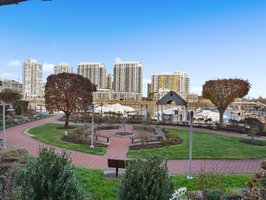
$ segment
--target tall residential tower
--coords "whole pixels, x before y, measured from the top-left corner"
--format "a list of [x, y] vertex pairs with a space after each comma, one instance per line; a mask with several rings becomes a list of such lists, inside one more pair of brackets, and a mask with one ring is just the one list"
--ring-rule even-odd
[[156, 74], [152, 75], [151, 82], [148, 87], [149, 94], [148, 96], [152, 99], [157, 100], [159, 99], [171, 90], [175, 92], [187, 100], [187, 96], [189, 93], [190, 79], [187, 73], [176, 72], [174, 73], [164, 73]]
[[73, 69], [72, 68], [69, 64], [61, 62], [62, 63], [57, 64], [59, 65], [54, 66], [54, 74], [65, 73], [73, 73]]
[[78, 66], [78, 74], [79, 74], [87, 78], [94, 84], [97, 86], [97, 89], [105, 89], [106, 87], [106, 72], [104, 64], [99, 62], [81, 62]]
[[114, 74], [113, 87], [114, 91], [116, 94], [115, 99], [122, 99], [126, 100], [133, 99], [137, 100], [142, 98], [142, 65], [140, 62], [134, 61], [119, 61], [114, 64]]
[[22, 88], [24, 98], [36, 98], [41, 97], [43, 96], [42, 87], [43, 87], [42, 82], [42, 73], [43, 67], [42, 65], [37, 63], [37, 60], [33, 59], [30, 59], [23, 63], [23, 71], [22, 76], [23, 90]]

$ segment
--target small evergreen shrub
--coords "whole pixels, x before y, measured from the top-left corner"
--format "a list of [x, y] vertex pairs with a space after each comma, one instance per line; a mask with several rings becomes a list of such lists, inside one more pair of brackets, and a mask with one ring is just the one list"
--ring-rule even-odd
[[54, 149], [43, 148], [40, 151], [38, 158], [32, 160], [23, 167], [21, 171], [17, 174], [15, 182], [16, 187], [15, 192], [16, 199], [23, 200], [85, 200], [85, 194], [84, 190], [78, 183], [76, 178], [74, 174], [73, 167], [69, 158], [69, 154], [64, 151], [61, 155], [56, 153]]
[[219, 189], [207, 189], [205, 192], [206, 200], [220, 200], [224, 198], [222, 198], [223, 196], [223, 192]]
[[143, 159], [131, 160], [126, 168], [125, 175], [122, 177], [118, 195], [120, 200], [169, 200], [173, 192], [173, 184], [168, 174], [168, 170], [166, 165], [166, 161], [159, 158], [151, 158], [147, 159]]

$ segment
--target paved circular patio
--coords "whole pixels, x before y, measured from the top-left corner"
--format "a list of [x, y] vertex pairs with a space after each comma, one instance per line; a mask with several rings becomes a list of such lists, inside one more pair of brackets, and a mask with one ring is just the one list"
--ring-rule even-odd
[[[104, 169], [108, 168], [107, 165], [107, 158], [126, 158], [126, 155], [129, 148], [130, 141], [128, 138], [114, 137], [110, 138], [111, 143], [108, 147], [106, 154], [101, 156], [74, 151], [68, 150], [71, 154], [71, 158], [73, 163], [80, 166], [90, 168]], [[192, 172], [195, 173], [200, 172], [203, 168], [206, 172], [234, 174], [257, 173], [260, 169], [259, 165], [262, 159], [255, 159], [253, 160], [193, 160], [192, 165]], [[49, 123], [61, 123], [57, 120], [59, 116], [55, 116], [48, 118], [44, 119], [13, 127], [6, 130], [7, 145], [13, 145], [24, 148], [28, 150], [30, 155], [37, 155], [40, 147], [44, 146], [53, 147], [50, 145], [48, 145], [34, 139], [27, 135], [23, 134], [27, 129], [44, 124]], [[188, 160], [168, 160], [168, 167], [171, 174], [187, 174], [189, 164]], [[126, 125], [126, 131], [132, 131], [132, 125]], [[62, 152], [64, 150], [58, 147], [54, 147], [58, 152]], [[2, 138], [2, 131], [0, 134]]]

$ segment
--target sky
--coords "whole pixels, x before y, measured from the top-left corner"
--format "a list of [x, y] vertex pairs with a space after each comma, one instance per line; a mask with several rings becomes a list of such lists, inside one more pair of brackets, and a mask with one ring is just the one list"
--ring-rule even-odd
[[241, 78], [247, 80], [252, 84], [248, 96], [251, 97], [266, 96], [266, 0], [260, 0], [57, 0], [47, 1], [32, 0], [20, 4], [0, 7], [0, 78], [22, 80], [22, 63], [29, 58], [37, 59], [44, 67], [44, 80], [53, 70], [53, 66], [61, 62], [66, 62], [70, 64], [76, 73], [78, 62], [103, 62], [108, 73], [113, 73], [113, 65], [116, 59], [135, 61], [140, 61], [143, 66], [143, 92], [146, 96], [146, 84], [150, 81], [152, 74], [165, 72], [169, 73], [179, 71], [188, 73], [190, 77], [190, 92], [201, 94], [202, 86], [206, 80], [226, 78]]

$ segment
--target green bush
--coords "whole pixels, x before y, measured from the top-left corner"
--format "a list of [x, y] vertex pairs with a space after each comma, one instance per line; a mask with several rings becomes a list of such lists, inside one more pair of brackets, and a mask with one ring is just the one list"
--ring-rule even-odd
[[159, 158], [150, 158], [145, 160], [143, 159], [131, 160], [126, 168], [125, 175], [122, 177], [118, 195], [120, 200], [168, 200], [173, 192], [173, 185], [172, 181], [169, 176], [166, 164], [166, 162]]
[[222, 190], [218, 189], [207, 189], [205, 192], [206, 200], [219, 200], [223, 199], [222, 196], [223, 198], [223, 194]]
[[248, 189], [234, 189], [236, 190], [229, 191], [228, 194], [227, 194], [225, 199], [228, 200], [240, 200], [244, 199], [245, 196], [246, 198], [248, 191]]
[[163, 131], [165, 134], [165, 138], [161, 140], [163, 142], [161, 143], [170, 144], [178, 144], [182, 143], [182, 139], [175, 133], [171, 131], [166, 131], [168, 130], [163, 129]]
[[87, 130], [90, 128], [88, 125], [83, 125], [78, 127], [70, 133], [69, 136], [77, 139], [78, 138], [82, 139], [85, 138], [85, 135], [90, 133], [91, 132]]
[[25, 200], [85, 200], [85, 194], [84, 190], [78, 183], [76, 178], [74, 174], [73, 167], [69, 158], [69, 154], [64, 151], [61, 155], [56, 153], [54, 149], [43, 148], [40, 151], [38, 158], [32, 160], [23, 167], [21, 171], [17, 174], [15, 182], [16, 187], [15, 192], [16, 199]]

